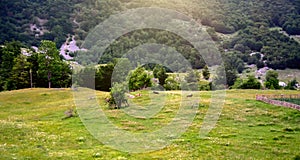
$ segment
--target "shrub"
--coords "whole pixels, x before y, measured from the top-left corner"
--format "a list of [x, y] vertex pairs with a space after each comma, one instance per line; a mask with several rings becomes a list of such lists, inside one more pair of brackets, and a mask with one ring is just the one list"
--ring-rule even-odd
[[153, 74], [155, 78], [158, 78], [159, 82], [159, 83], [162, 87], [163, 85], [164, 87], [165, 81], [168, 77], [168, 74], [167, 76], [166, 71], [164, 67], [160, 65], [156, 65], [153, 71]]
[[239, 78], [236, 80], [234, 84], [231, 88], [234, 89], [261, 89], [262, 87], [260, 82], [253, 76], [249, 76], [247, 80], [243, 80]]
[[260, 82], [253, 76], [249, 76], [248, 80], [247, 80], [241, 84], [241, 89], [261, 89], [262, 87]]
[[138, 90], [144, 88], [150, 87], [152, 86], [151, 79], [150, 75], [146, 72], [145, 68], [141, 67], [138, 67], [138, 68], [130, 73], [129, 78], [129, 90]]
[[296, 88], [296, 84], [298, 84], [297, 80], [295, 79], [291, 81], [289, 81], [289, 82], [285, 88], [283, 89], [291, 90], [295, 90]]
[[278, 76], [278, 72], [274, 71], [270, 70], [272, 71], [269, 71], [267, 72], [266, 77], [265, 87], [271, 89], [280, 89]]
[[114, 83], [112, 88], [111, 89], [110, 94], [111, 98], [110, 101], [110, 105], [114, 104], [116, 105], [116, 109], [117, 109], [121, 108], [123, 102], [127, 103], [127, 101], [125, 97], [125, 94], [127, 90], [126, 85], [126, 83], [124, 82], [122, 83]]
[[202, 71], [202, 75], [206, 81], [207, 80], [210, 78], [210, 73], [207, 65], [205, 65], [204, 69]]
[[211, 90], [211, 87], [212, 83], [208, 81], [199, 81], [199, 90], [202, 91], [207, 91]]
[[181, 89], [180, 84], [177, 80], [176, 82], [176, 78], [173, 76], [168, 76], [168, 77], [165, 81], [164, 88], [167, 90], [179, 90]]

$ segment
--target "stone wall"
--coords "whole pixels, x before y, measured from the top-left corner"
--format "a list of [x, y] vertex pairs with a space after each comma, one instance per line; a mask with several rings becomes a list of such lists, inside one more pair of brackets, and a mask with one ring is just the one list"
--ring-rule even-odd
[[273, 99], [286, 98], [295, 98], [300, 99], [300, 94], [298, 95], [256, 95], [256, 100], [258, 101], [262, 101], [266, 103], [278, 106], [282, 106], [290, 108], [299, 110], [300, 112], [300, 105], [295, 104], [283, 101], [275, 100]]

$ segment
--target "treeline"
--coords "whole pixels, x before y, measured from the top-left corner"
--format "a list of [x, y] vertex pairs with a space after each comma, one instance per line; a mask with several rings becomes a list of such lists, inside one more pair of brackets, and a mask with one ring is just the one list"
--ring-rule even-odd
[[[231, 89], [284, 89], [293, 90], [297, 89], [297, 80], [295, 79], [291, 81], [285, 86], [280, 86], [277, 72], [273, 70], [268, 71], [265, 78], [265, 81], [260, 81], [262, 77], [258, 79], [253, 75], [243, 79], [238, 76], [238, 72], [234, 67], [240, 62], [232, 63], [229, 62], [241, 61], [237, 57], [231, 56], [226, 62], [224, 67], [219, 67], [216, 71], [216, 73], [211, 73], [207, 65], [201, 70], [187, 70], [186, 72], [178, 73], [168, 73], [166, 67], [158, 64], [151, 64], [152, 68], [147, 65], [140, 66], [133, 68], [131, 62], [127, 59], [116, 59], [112, 62], [106, 65], [101, 65], [97, 67], [86, 67], [76, 71], [73, 77], [75, 87], [76, 86], [85, 87], [103, 91], [121, 90], [125, 89], [124, 93], [128, 91], [133, 91], [150, 88], [153, 90], [184, 90], [205, 91], [222, 89], [226, 88]], [[221, 73], [225, 68], [225, 74]]]
[[119, 84], [126, 85], [129, 91], [134, 91], [149, 88], [156, 90], [181, 90], [179, 89], [188, 90], [211, 90], [211, 82], [208, 81], [210, 77], [210, 73], [206, 65], [205, 69], [201, 72], [194, 70], [189, 70], [183, 73], [168, 73], [166, 68], [161, 65], [157, 64], [151, 64], [155, 67], [150, 69], [147, 65], [135, 67], [137, 68], [132, 68], [132, 70], [128, 70], [132, 65], [128, 59], [120, 58], [122, 59], [116, 59], [112, 62], [106, 65], [101, 65], [97, 67], [86, 67], [76, 71], [73, 77], [75, 87], [76, 86], [85, 87], [98, 90], [105, 91], [111, 91], [112, 87]]
[[41, 42], [38, 52], [35, 52], [34, 50], [26, 48], [23, 44], [17, 41], [8, 42], [0, 47], [0, 91], [20, 89], [34, 87], [53, 88], [70, 87], [71, 85], [71, 77], [72, 71], [70, 65], [62, 59], [57, 48], [54, 42], [45, 40]]
[[[280, 89], [278, 77], [278, 73], [271, 71], [266, 74], [266, 82], [262, 85], [256, 77], [251, 76], [244, 80], [239, 78], [238, 73], [244, 71], [243, 60], [233, 52], [229, 52], [224, 55], [224, 68], [218, 68], [215, 74], [210, 73], [209, 66], [205, 65], [201, 71], [197, 70], [186, 69], [181, 72], [176, 72], [172, 73], [168, 67], [156, 64], [146, 64], [142, 66], [133, 63], [129, 59], [123, 58], [115, 59], [108, 63], [99, 65], [96, 67], [76, 67], [73, 74], [74, 86], [86, 87], [104, 91], [110, 91], [114, 84], [120, 84], [124, 82], [128, 85], [128, 89], [132, 91], [152, 87], [158, 90], [164, 89], [169, 90], [207, 90], [218, 89], [218, 85], [223, 85], [228, 88], [253, 89], [269, 88], [270, 89]], [[27, 48], [23, 44], [17, 41], [8, 42], [0, 47], [0, 91], [20, 89], [33, 87], [54, 88], [60, 88], [71, 87], [72, 83], [72, 68], [70, 64], [62, 59], [54, 42], [46, 40], [42, 42], [37, 51]], [[284, 89], [294, 89], [297, 81], [293, 79]], [[225, 74], [222, 74], [221, 70], [225, 70]]]

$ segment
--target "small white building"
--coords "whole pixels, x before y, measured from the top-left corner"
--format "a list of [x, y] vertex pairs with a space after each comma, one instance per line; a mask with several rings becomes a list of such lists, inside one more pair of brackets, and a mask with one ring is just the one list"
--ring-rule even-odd
[[279, 86], [282, 87], [286, 87], [288, 85], [284, 82], [279, 82]]

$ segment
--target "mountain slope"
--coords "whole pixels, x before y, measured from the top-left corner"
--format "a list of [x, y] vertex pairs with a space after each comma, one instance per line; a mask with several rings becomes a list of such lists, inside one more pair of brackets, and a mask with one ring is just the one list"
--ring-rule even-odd
[[[257, 0], [249, 0], [245, 1], [235, 0], [189, 0], [185, 1], [181, 0], [173, 0], [169, 1], [161, 0], [87, 0], [70, 0], [66, 1], [58, 0], [52, 0], [44, 1], [32, 0], [12, 1], [4, 0], [0, 2], [0, 19], [1, 23], [0, 28], [1, 37], [0, 42], [15, 40], [19, 40], [28, 45], [38, 45], [41, 39], [47, 39], [55, 41], [59, 49], [65, 39], [71, 35], [75, 35], [75, 39], [79, 46], [91, 30], [98, 24], [113, 14], [134, 8], [145, 7], [157, 7], [173, 9], [183, 13], [191, 17], [208, 28], [208, 32], [220, 47], [220, 52], [229, 51], [233, 54], [249, 64], [255, 64], [259, 67], [268, 66], [275, 69], [294, 68], [300, 69], [299, 58], [300, 44], [287, 36], [300, 34], [300, 0], [267, 0], [263, 1]], [[118, 57], [128, 50], [120, 51], [121, 46], [115, 45], [116, 50], [110, 50], [105, 53], [107, 58], [99, 63], [104, 63]], [[142, 39], [133, 39], [129, 37], [131, 44], [140, 44], [148, 41], [143, 32], [138, 31], [133, 34]], [[253, 52], [260, 52], [265, 55], [265, 59], [260, 60], [250, 56]], [[193, 59], [199, 60], [199, 62], [191, 62], [194, 68], [201, 68], [204, 66], [200, 59], [194, 56]], [[281, 28], [287, 35], [278, 30], [267, 30], [276, 27]], [[225, 36], [230, 38], [224, 38], [224, 36], [218, 36], [220, 33], [227, 35], [234, 33], [234, 36]], [[151, 32], [152, 37], [157, 37], [162, 33], [156, 32], [156, 33]], [[188, 56], [190, 51], [184, 51], [182, 54]], [[122, 48], [131, 48], [137, 45], [129, 45]], [[169, 33], [164, 35], [164, 38], [172, 37]], [[158, 39], [150, 40], [154, 43], [159, 43]], [[181, 43], [182, 48], [188, 47]], [[291, 53], [286, 53], [286, 51], [291, 51]], [[119, 40], [125, 39], [121, 37]], [[123, 42], [115, 42], [121, 44]]]

